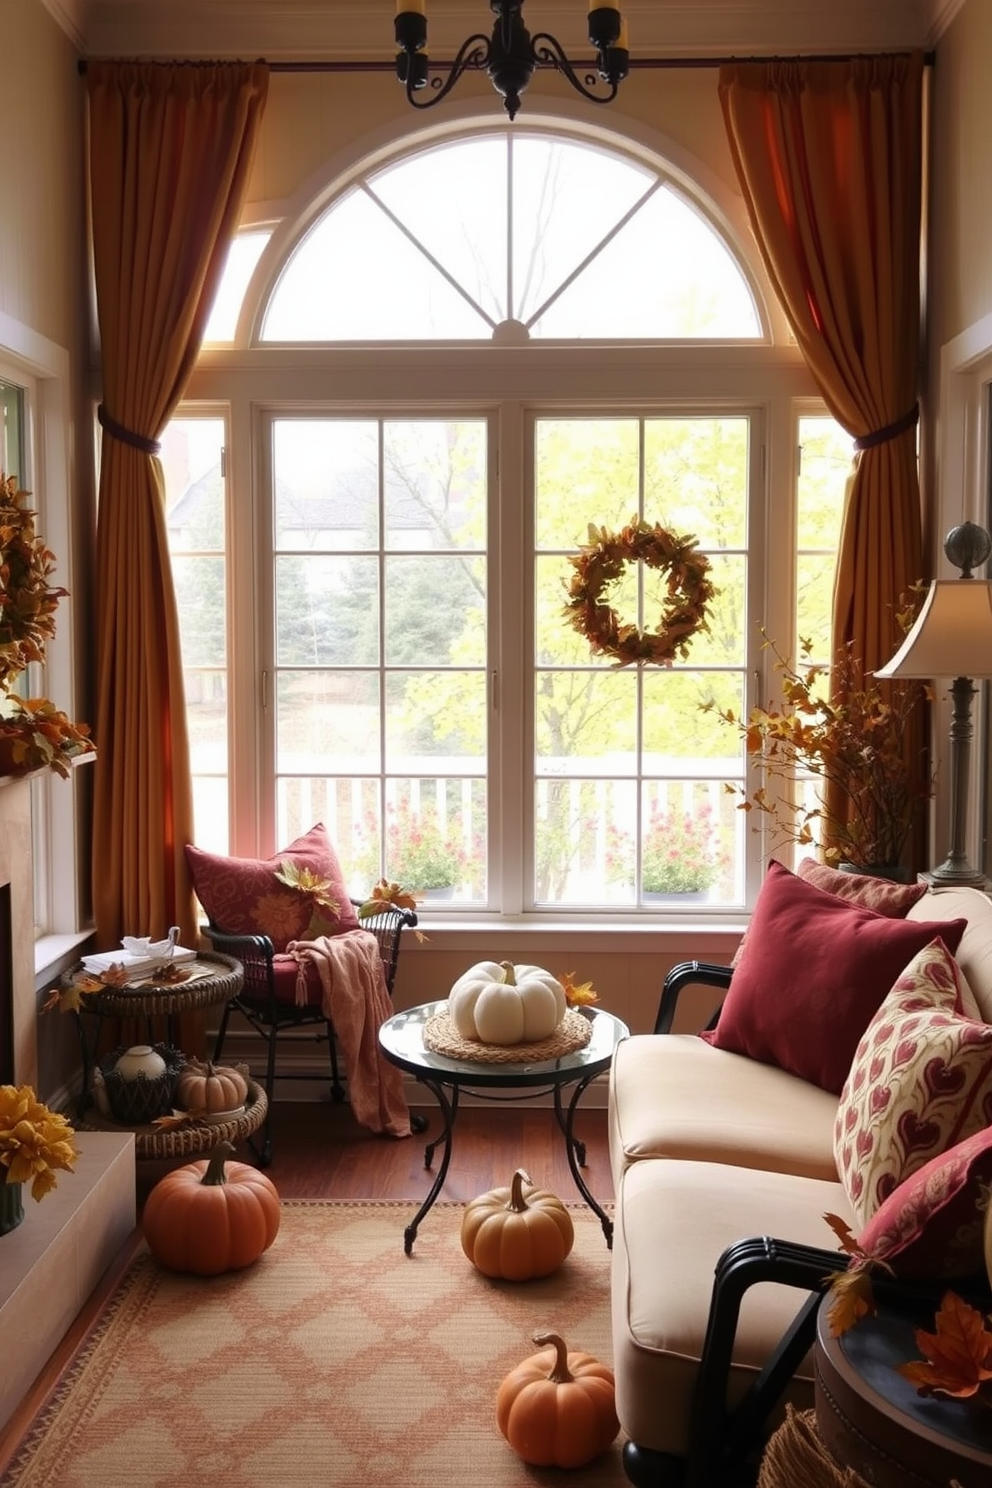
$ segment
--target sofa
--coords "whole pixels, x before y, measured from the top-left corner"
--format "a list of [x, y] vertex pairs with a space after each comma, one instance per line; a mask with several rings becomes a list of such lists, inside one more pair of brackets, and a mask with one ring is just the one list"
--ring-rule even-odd
[[[641, 1487], [713, 1488], [781, 1420], [786, 1401], [803, 1410], [813, 1404], [811, 1342], [824, 1281], [848, 1262], [824, 1216], [833, 1215], [864, 1237], [866, 1213], [890, 1225], [879, 1253], [917, 1258], [917, 1278], [940, 1268], [971, 1273], [980, 1241], [978, 1177], [992, 1178], [992, 1072], [992, 984], [992, 903], [978, 889], [910, 887], [895, 909], [869, 908], [878, 885], [857, 874], [835, 891], [844, 876], [819, 867], [827, 883], [772, 863], [734, 968], [691, 962], [675, 967], [664, 983], [654, 1033], [630, 1036], [618, 1047], [610, 1075], [609, 1140], [615, 1190], [615, 1225], [611, 1263], [613, 1361], [627, 1477]], [[880, 1064], [870, 1040], [892, 1033], [884, 1017], [894, 994], [897, 1016], [951, 1023], [954, 1038], [977, 1039], [988, 1057], [973, 1080], [971, 1109], [910, 1161], [907, 1152], [868, 1155], [881, 1174], [874, 1208], [865, 1209], [860, 1154], [884, 1128], [870, 1111], [900, 1098], [900, 1080]], [[905, 1232], [905, 1193], [916, 1184], [915, 1197], [950, 1151], [960, 1155], [955, 1203], [969, 1202], [967, 1251], [935, 1257], [919, 1245], [934, 1231], [932, 1215], [893, 1241], [892, 1213]], [[686, 996], [709, 999], [706, 1031], [682, 1031]], [[727, 1037], [719, 1036], [740, 976], [748, 1003]], [[769, 1029], [787, 1029], [785, 1056], [760, 1042]], [[918, 981], [890, 970], [909, 945]], [[869, 964], [873, 968], [850, 1006], [846, 990]], [[824, 1063], [825, 1051], [845, 1019], [844, 1037]], [[806, 1006], [806, 988], [817, 984], [820, 1002]], [[843, 1112], [857, 1141], [844, 1147]], [[849, 1116], [860, 1099], [864, 1125]]]

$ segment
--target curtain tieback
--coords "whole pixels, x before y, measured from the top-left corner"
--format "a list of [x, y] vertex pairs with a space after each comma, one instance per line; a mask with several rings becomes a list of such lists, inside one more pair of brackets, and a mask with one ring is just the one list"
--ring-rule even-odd
[[920, 413], [919, 403], [916, 403], [910, 411], [894, 422], [880, 429], [860, 437], [855, 438], [853, 442], [855, 450], [860, 452], [874, 447], [895, 438], [913, 428], [918, 424]]
[[114, 438], [150, 456], [159, 456], [161, 449], [161, 443], [126, 428], [111, 417], [107, 412], [104, 405], [100, 403], [97, 409], [98, 420], [102, 428]]

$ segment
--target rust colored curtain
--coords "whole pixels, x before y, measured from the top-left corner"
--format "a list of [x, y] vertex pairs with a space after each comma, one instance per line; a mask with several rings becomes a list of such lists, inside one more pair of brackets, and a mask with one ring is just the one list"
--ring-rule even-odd
[[100, 946], [114, 947], [123, 934], [161, 936], [178, 923], [186, 945], [196, 944], [194, 902], [183, 850], [192, 833], [192, 798], [179, 634], [167, 539], [164, 482], [155, 441], [176, 408], [194, 363], [244, 200], [268, 84], [265, 64], [162, 64], [90, 62], [87, 72], [92, 230], [103, 383], [100, 419], [103, 429], [97, 533], [95, 780], [93, 847], [94, 906]]
[[[807, 363], [832, 416], [855, 438], [858, 451], [845, 503], [833, 601], [834, 644], [852, 641], [866, 671], [885, 664], [902, 638], [895, 615], [913, 584], [925, 577], [916, 442], [920, 323], [920, 246], [922, 179], [923, 55], [862, 57], [848, 62], [771, 62], [730, 65], [721, 69], [719, 92], [734, 164], [763, 261]], [[925, 772], [925, 719], [920, 717], [918, 736], [906, 740], [907, 757]]]

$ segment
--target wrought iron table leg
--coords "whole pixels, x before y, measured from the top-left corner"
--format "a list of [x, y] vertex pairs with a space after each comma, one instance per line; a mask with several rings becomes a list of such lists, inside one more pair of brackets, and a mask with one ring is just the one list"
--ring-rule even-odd
[[593, 1076], [588, 1076], [576, 1085], [568, 1105], [565, 1126], [565, 1135], [567, 1156], [574, 1180], [580, 1193], [587, 1204], [599, 1218], [608, 1247], [612, 1250], [613, 1232], [614, 1227], [612, 1221], [595, 1199], [585, 1182], [576, 1159], [578, 1147], [582, 1144], [577, 1143], [573, 1135], [574, 1118], [579, 1099]]
[[440, 1136], [425, 1147], [424, 1167], [430, 1169], [436, 1148], [443, 1144], [443, 1153], [441, 1163], [429, 1192], [410, 1224], [404, 1229], [404, 1250], [407, 1255], [411, 1254], [420, 1223], [435, 1202], [444, 1184], [450, 1161], [452, 1133], [458, 1106], [458, 1085], [453, 1086], [451, 1100], [447, 1095], [443, 1086], [433, 1080], [422, 1077], [418, 1078], [432, 1093], [438, 1102], [444, 1123]]
[[[561, 1100], [561, 1087], [558, 1083], [554, 1085], [553, 1097], [555, 1116], [560, 1129], [569, 1147], [570, 1156], [573, 1149], [579, 1166], [586, 1166], [586, 1147], [584, 1143], [569, 1133]], [[584, 1087], [587, 1082], [582, 1083], [579, 1094]]]

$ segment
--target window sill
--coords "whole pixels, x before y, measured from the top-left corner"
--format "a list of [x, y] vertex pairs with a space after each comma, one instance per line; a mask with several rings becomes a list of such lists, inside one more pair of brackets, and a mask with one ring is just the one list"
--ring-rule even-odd
[[90, 930], [68, 934], [54, 934], [39, 937], [35, 942], [34, 952], [35, 968], [35, 988], [37, 993], [51, 985], [54, 980], [78, 961], [81, 948], [92, 938], [94, 932]]

